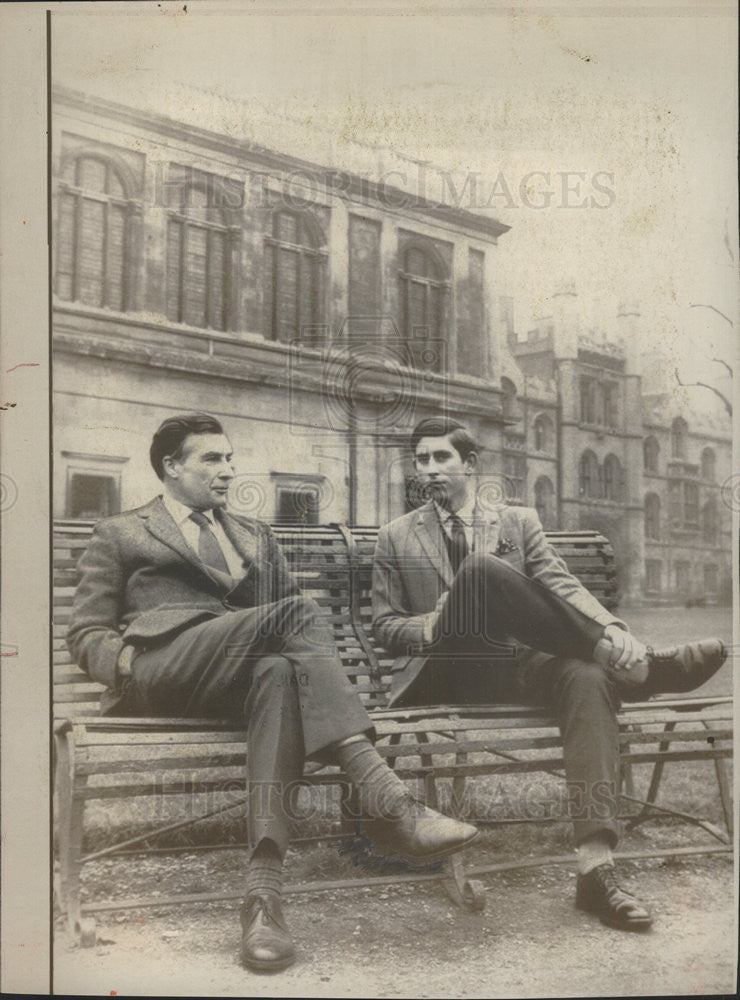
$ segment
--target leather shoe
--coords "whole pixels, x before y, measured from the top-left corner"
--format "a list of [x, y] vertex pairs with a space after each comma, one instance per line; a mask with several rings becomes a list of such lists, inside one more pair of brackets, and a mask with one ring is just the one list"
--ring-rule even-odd
[[604, 863], [584, 875], [577, 875], [576, 908], [596, 914], [603, 924], [619, 929], [630, 931], [646, 931], [653, 923], [648, 907], [633, 895], [619, 887], [616, 880], [613, 867]]
[[699, 641], [657, 651], [648, 646], [647, 659], [649, 672], [646, 682], [646, 687], [650, 694], [665, 693], [679, 693], [692, 691], [702, 685], [717, 672], [727, 658], [727, 651], [722, 641], [718, 639], [705, 639]]
[[386, 847], [410, 859], [432, 859], [454, 853], [477, 837], [479, 832], [473, 825], [448, 817], [426, 806], [410, 797], [407, 806], [398, 817], [388, 820], [376, 820], [368, 829], [379, 847]]
[[242, 931], [241, 960], [244, 966], [258, 972], [280, 971], [292, 964], [295, 958], [295, 950], [282, 911], [280, 899], [276, 895], [268, 894], [262, 895], [255, 893], [247, 896], [240, 912]]

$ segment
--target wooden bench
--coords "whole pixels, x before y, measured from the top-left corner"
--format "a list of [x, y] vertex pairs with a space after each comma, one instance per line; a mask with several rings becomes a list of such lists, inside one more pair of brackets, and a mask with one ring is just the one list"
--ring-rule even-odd
[[[146, 850], [155, 838], [197, 821], [191, 815], [83, 855], [85, 807], [92, 800], [125, 800], [141, 796], [192, 796], [245, 789], [245, 733], [211, 720], [110, 718], [97, 715], [101, 689], [75, 666], [66, 648], [65, 635], [78, 574], [76, 565], [91, 536], [92, 523], [60, 521], [55, 524], [53, 654], [58, 856], [57, 899], [72, 932], [85, 946], [95, 942], [95, 911], [187, 901], [238, 898], [236, 892], [129, 898], [81, 903], [82, 864], [123, 851]], [[370, 633], [369, 583], [377, 528], [334, 525], [310, 527], [275, 525], [274, 530], [304, 593], [316, 599], [327, 617], [348, 676], [374, 719], [379, 749], [402, 778], [419, 782], [429, 805], [437, 805], [443, 783], [454, 808], [465, 802], [466, 782], [479, 776], [547, 772], [561, 774], [561, 743], [554, 724], [545, 711], [521, 706], [439, 706], [434, 708], [387, 710], [390, 658], [375, 645]], [[730, 851], [728, 835], [704, 819], [660, 807], [656, 800], [665, 763], [683, 760], [713, 760], [727, 831], [731, 831], [731, 800], [724, 759], [731, 756], [732, 699], [719, 697], [706, 699], [674, 699], [627, 705], [619, 715], [624, 802], [632, 804], [632, 826], [657, 812], [678, 816], [703, 828]], [[617, 599], [613, 555], [606, 539], [594, 532], [550, 532], [547, 536], [572, 569], [606, 607], [615, 608]], [[481, 909], [485, 901], [483, 886], [473, 875], [515, 865], [486, 866], [466, 873], [458, 854], [447, 861], [441, 872], [343, 880], [342, 885], [369, 885], [408, 879], [442, 878], [457, 903]], [[653, 763], [652, 781], [644, 801], [634, 795], [630, 768], [637, 763]], [[338, 784], [342, 777], [335, 767], [307, 774], [305, 783], [313, 788]], [[352, 824], [335, 825], [324, 836], [348, 836]], [[293, 891], [336, 887], [336, 883], [313, 883], [293, 887]], [[204, 816], [235, 807], [231, 804], [204, 810]], [[662, 850], [658, 854], [683, 853], [683, 848]]]

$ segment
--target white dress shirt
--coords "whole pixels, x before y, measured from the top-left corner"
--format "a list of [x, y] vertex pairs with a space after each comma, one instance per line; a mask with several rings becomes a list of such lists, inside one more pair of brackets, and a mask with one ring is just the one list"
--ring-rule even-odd
[[[166, 493], [162, 497], [165, 506], [181, 532], [186, 542], [196, 555], [199, 555], [200, 527], [189, 516], [194, 512], [191, 508], [183, 504]], [[201, 511], [208, 520], [212, 531], [223, 553], [232, 576], [238, 580], [244, 576], [245, 570], [243, 559], [230, 541], [218, 519], [214, 518], [214, 510]]]

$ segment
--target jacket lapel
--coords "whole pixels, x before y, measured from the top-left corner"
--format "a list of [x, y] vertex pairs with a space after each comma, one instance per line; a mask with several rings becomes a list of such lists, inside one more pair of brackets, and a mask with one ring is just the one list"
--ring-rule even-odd
[[210, 575], [197, 555], [186, 543], [182, 534], [164, 505], [160, 497], [158, 497], [140, 511], [140, 516], [144, 519], [147, 530], [155, 537], [173, 550], [210, 579]]
[[257, 538], [255, 532], [250, 528], [246, 526], [226, 511], [220, 511], [216, 514], [226, 535], [247, 566], [257, 561]]
[[447, 587], [451, 586], [453, 579], [453, 574], [446, 546], [442, 537], [442, 531], [433, 502], [430, 501], [418, 510], [415, 525], [416, 535], [421, 546], [429, 558], [433, 566]]

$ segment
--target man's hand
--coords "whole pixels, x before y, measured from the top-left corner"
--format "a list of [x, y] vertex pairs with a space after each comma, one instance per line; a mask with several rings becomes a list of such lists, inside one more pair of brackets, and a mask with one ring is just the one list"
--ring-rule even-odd
[[647, 647], [628, 632], [613, 623], [605, 628], [604, 637], [612, 644], [612, 649], [609, 655], [609, 666], [614, 676], [633, 684], [643, 683], [647, 678]]
[[131, 645], [124, 645], [119, 655], [116, 666], [117, 674], [119, 678], [129, 677], [132, 673], [132, 661], [136, 651], [135, 647]]

